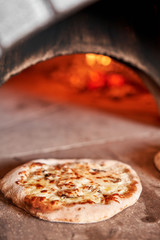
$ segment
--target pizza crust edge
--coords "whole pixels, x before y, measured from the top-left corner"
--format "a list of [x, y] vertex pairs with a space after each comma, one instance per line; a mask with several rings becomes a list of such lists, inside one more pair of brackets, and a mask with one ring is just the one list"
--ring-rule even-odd
[[160, 172], [160, 152], [159, 152], [155, 155], [154, 159], [154, 163], [158, 171], [159, 170]]

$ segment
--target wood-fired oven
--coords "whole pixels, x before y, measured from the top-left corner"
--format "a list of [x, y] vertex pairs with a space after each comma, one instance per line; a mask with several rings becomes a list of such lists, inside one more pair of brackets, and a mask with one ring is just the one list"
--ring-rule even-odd
[[141, 197], [137, 203], [109, 220], [98, 223], [83, 225], [43, 222], [29, 215], [11, 204], [0, 194], [0, 239], [81, 239], [85, 240], [94, 239], [160, 239], [160, 176], [153, 163], [154, 155], [160, 150], [160, 123], [159, 119], [160, 101], [160, 6], [159, 1], [126, 1], [62, 0], [22, 0], [14, 0], [6, 1], [0, 0], [0, 80], [1, 86], [0, 93], [0, 178], [11, 169], [29, 160], [39, 158], [91, 158], [96, 159], [105, 158], [116, 159], [129, 164], [137, 171], [142, 182], [143, 190]]

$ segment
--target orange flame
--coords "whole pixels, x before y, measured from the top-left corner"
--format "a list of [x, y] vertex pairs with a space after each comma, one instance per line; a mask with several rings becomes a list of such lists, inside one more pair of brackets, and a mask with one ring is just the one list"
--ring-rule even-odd
[[104, 66], [108, 66], [111, 62], [111, 58], [107, 56], [93, 54], [89, 53], [90, 54], [86, 54], [86, 61], [89, 66], [92, 66], [96, 64], [97, 63]]

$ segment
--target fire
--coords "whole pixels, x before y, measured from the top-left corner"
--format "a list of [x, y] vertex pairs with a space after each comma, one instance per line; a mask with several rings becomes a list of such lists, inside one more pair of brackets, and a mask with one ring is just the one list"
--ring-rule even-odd
[[102, 65], [104, 66], [108, 66], [111, 62], [111, 58], [107, 56], [93, 54], [89, 53], [90, 54], [86, 54], [86, 62], [89, 66], [93, 66], [97, 63]]
[[89, 74], [89, 76], [88, 89], [92, 89], [91, 90], [99, 88], [103, 88], [105, 85], [105, 75], [101, 74], [103, 73], [91, 71]]
[[74, 75], [72, 76], [71, 76], [69, 80], [71, 85], [71, 86], [76, 87], [76, 88], [82, 90], [80, 89], [85, 89], [86, 85], [86, 83], [84, 79], [83, 80], [79, 77]]
[[93, 66], [96, 62], [96, 58], [95, 54], [86, 54], [86, 62], [89, 66]]
[[[37, 80], [43, 76], [46, 81], [43, 82], [44, 85], [40, 87], [44, 90], [46, 85], [48, 90], [47, 84], [49, 84], [49, 88], [54, 89], [61, 89], [64, 95], [65, 95], [67, 91], [73, 92], [75, 94], [78, 92], [82, 94], [92, 94], [96, 96], [100, 96], [113, 101], [121, 100], [128, 97], [130, 98], [139, 94], [146, 91], [139, 76], [126, 66], [106, 56], [88, 53], [89, 54], [77, 54], [65, 56], [58, 57], [38, 64], [32, 67], [33, 71], [37, 71], [36, 78]], [[57, 94], [58, 90], [57, 91], [55, 94]]]
[[101, 65], [106, 66], [108, 66], [111, 62], [111, 58], [106, 56], [102, 56], [100, 60]]
[[[124, 85], [125, 81], [124, 77], [120, 74], [116, 73], [111, 73], [111, 74], [107, 72], [107, 68], [106, 69], [103, 67], [108, 67], [111, 63], [112, 62], [111, 58], [106, 56], [93, 54], [90, 53], [85, 55], [87, 65], [91, 67], [92, 68], [92, 72], [91, 70], [88, 75], [89, 79], [87, 84], [87, 88], [91, 90], [99, 88], [107, 87], [109, 88], [116, 87], [120, 87]], [[100, 69], [96, 69], [99, 65], [103, 68]]]
[[120, 87], [124, 85], [125, 83], [125, 79], [121, 74], [112, 73], [111, 75], [110, 73], [107, 77], [107, 85], [110, 87]]

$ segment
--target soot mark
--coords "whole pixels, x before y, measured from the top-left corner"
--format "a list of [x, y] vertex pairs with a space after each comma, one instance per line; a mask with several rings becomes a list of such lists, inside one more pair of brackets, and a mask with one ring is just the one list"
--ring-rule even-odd
[[150, 223], [156, 222], [156, 218], [152, 216], [147, 216], [141, 219], [143, 222]]

